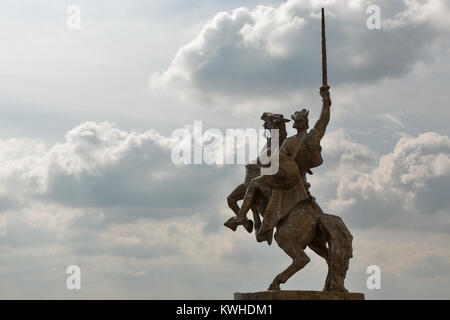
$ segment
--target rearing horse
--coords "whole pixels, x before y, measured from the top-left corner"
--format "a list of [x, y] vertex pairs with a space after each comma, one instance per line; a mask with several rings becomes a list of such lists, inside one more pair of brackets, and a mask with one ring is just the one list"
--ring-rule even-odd
[[[280, 284], [284, 283], [293, 275], [305, 266], [310, 260], [304, 251], [308, 247], [326, 260], [329, 268], [328, 274], [325, 284], [324, 291], [332, 291], [347, 292], [344, 286], [344, 281], [352, 253], [352, 236], [341, 219], [342, 218], [324, 213], [309, 192], [305, 176], [307, 172], [311, 173], [310, 169], [322, 164], [320, 141], [324, 135], [329, 121], [331, 103], [328, 86], [323, 86], [320, 91], [323, 101], [322, 111], [319, 119], [312, 130], [308, 132], [308, 113], [305, 109], [293, 114], [294, 126], [297, 130], [297, 135], [283, 139], [280, 153], [298, 168], [301, 177], [295, 186], [284, 189], [283, 184], [273, 185], [267, 193], [267, 184], [264, 177], [251, 178], [258, 175], [258, 166], [252, 172], [247, 166], [246, 182], [238, 187], [228, 198], [229, 205], [238, 216], [230, 219], [224, 224], [235, 232], [238, 225], [243, 224], [247, 231], [252, 232], [252, 222], [246, 218], [246, 214], [250, 207], [253, 212], [258, 237], [270, 231], [270, 237], [265, 238], [270, 244], [272, 236], [271, 231], [276, 227], [275, 239], [277, 243], [293, 260], [292, 264], [286, 269], [275, 277], [268, 290], [280, 290]], [[244, 197], [244, 204], [240, 209], [236, 202]], [[260, 214], [265, 218], [262, 224], [259, 219]], [[279, 167], [282, 171], [289, 167]], [[278, 117], [284, 123], [284, 118]], [[289, 170], [285, 170], [289, 175]]]
[[304, 251], [308, 247], [313, 251], [326, 260], [328, 267], [328, 273], [323, 291], [348, 292], [344, 285], [344, 282], [349, 265], [349, 261], [352, 256], [352, 236], [348, 230], [340, 217], [323, 213], [313, 198], [300, 202], [283, 220], [277, 223], [274, 237], [277, 243], [283, 251], [291, 257], [293, 261], [286, 269], [275, 277], [268, 290], [280, 290], [280, 284], [284, 283], [297, 272], [303, 268], [311, 260]]

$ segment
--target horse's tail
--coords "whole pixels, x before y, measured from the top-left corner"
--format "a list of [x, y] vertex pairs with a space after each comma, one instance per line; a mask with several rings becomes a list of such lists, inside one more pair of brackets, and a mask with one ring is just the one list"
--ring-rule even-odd
[[328, 273], [324, 289], [324, 291], [333, 291], [348, 292], [344, 285], [344, 281], [349, 265], [349, 261], [353, 254], [352, 243], [353, 237], [340, 217], [327, 214], [321, 214], [319, 220], [319, 225], [320, 231], [324, 234], [327, 239], [328, 245]]

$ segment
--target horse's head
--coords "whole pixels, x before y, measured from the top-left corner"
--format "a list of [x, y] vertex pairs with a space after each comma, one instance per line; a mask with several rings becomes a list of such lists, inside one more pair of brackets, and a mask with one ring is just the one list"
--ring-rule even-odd
[[283, 115], [281, 114], [276, 114], [268, 112], [264, 112], [260, 119], [264, 121], [263, 128], [269, 130], [278, 129], [279, 131], [280, 144], [287, 136], [286, 123], [290, 121], [289, 119], [285, 119]]

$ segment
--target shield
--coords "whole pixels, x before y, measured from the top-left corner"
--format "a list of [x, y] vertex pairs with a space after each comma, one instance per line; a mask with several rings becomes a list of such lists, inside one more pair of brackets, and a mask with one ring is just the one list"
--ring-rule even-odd
[[272, 156], [272, 165], [274, 161], [276, 161], [274, 157], [278, 157], [279, 165], [279, 169], [277, 173], [273, 175], [265, 175], [265, 180], [272, 186], [277, 188], [286, 189], [290, 189], [296, 185], [302, 178], [296, 161], [292, 159], [286, 155], [278, 153]]

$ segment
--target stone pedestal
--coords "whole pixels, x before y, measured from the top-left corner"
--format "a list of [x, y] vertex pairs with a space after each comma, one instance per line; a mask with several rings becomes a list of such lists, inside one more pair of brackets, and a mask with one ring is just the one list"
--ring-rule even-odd
[[310, 291], [292, 291], [288, 290], [284, 291], [265, 291], [250, 293], [234, 293], [234, 300], [365, 300], [364, 294], [360, 293], [350, 293], [332, 292]]

